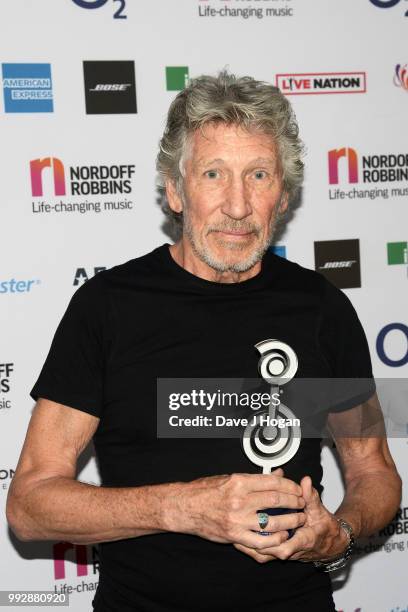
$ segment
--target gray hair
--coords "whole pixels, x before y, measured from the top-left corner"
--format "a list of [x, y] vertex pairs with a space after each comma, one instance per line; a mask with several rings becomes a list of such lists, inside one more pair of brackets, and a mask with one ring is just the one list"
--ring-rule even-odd
[[[177, 94], [169, 108], [165, 130], [159, 144], [160, 148], [157, 158], [157, 169], [159, 173], [159, 186], [164, 193], [165, 180], [173, 180], [178, 192], [182, 197], [183, 173], [183, 163], [186, 154], [189, 136], [197, 129], [202, 129], [206, 123], [222, 123], [238, 125], [250, 131], [258, 131], [272, 135], [277, 145], [284, 192], [288, 195], [289, 203], [293, 201], [297, 195], [303, 180], [304, 165], [301, 159], [304, 151], [303, 144], [299, 137], [299, 129], [292, 107], [287, 99], [278, 88], [266, 82], [256, 80], [248, 76], [238, 77], [224, 69], [215, 76], [203, 75], [190, 80], [186, 88]], [[163, 193], [162, 209], [175, 223], [179, 230], [182, 225], [182, 214], [172, 211]]]

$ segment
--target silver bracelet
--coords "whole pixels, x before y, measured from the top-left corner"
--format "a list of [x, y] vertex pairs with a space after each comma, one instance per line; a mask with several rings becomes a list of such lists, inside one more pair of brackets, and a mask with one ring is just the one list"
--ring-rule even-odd
[[333, 560], [322, 561], [313, 561], [314, 565], [319, 568], [325, 572], [333, 571], [341, 568], [345, 566], [348, 562], [352, 554], [354, 547], [355, 542], [354, 533], [352, 528], [350, 524], [343, 519], [335, 517], [339, 523], [341, 527], [345, 530], [347, 534], [349, 539], [348, 544], [344, 552], [338, 557]]

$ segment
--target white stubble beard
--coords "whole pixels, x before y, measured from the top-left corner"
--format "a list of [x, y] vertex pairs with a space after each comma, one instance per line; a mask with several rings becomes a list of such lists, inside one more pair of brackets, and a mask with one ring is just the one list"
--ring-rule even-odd
[[[203, 246], [196, 236], [189, 212], [189, 207], [183, 194], [182, 193], [183, 211], [183, 232], [190, 242], [193, 252], [199, 259], [218, 272], [245, 272], [252, 268], [259, 261], [260, 261], [271, 244], [279, 216], [280, 207], [283, 195], [282, 195], [276, 210], [272, 218], [268, 232], [264, 240], [256, 246], [255, 250], [243, 260], [231, 262], [219, 259], [212, 254], [209, 247]], [[216, 230], [235, 231], [245, 229], [252, 230], [256, 236], [260, 235], [262, 228], [258, 225], [252, 225], [248, 227], [242, 226], [240, 221], [235, 222], [231, 219], [225, 227], [221, 224], [216, 226]], [[217, 237], [217, 242], [231, 251], [237, 251], [245, 249], [246, 245], [238, 242], [225, 240]], [[215, 228], [210, 227], [209, 233]]]

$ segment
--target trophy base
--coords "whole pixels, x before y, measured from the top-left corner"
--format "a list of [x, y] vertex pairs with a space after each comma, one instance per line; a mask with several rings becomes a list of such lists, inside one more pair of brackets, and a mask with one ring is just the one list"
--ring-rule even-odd
[[[261, 512], [264, 512], [271, 516], [294, 513], [295, 512], [299, 512], [303, 511], [298, 509], [282, 508], [268, 508], [266, 509], [262, 509]], [[289, 534], [288, 539], [290, 539], [294, 534], [297, 528], [289, 528], [287, 530]], [[263, 536], [271, 535], [275, 532], [265, 531], [255, 531]]]

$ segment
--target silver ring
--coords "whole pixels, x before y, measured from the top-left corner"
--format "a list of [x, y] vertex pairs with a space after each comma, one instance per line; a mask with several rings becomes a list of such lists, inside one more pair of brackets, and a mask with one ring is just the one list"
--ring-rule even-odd
[[267, 526], [269, 520], [269, 516], [266, 512], [258, 511], [257, 514], [259, 526], [261, 530], [264, 530]]

